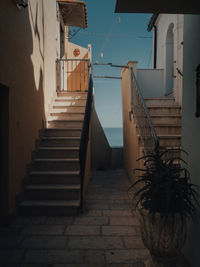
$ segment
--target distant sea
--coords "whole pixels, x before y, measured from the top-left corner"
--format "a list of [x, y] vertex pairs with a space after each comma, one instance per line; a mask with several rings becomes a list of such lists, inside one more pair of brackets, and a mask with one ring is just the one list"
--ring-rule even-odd
[[108, 141], [111, 147], [123, 147], [123, 128], [104, 128], [104, 131]]

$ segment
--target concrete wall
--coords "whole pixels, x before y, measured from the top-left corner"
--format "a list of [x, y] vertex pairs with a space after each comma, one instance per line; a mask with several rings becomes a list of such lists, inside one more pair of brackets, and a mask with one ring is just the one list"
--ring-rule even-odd
[[45, 1], [37, 0], [30, 0], [28, 3], [28, 8], [19, 10], [16, 6], [13, 1], [2, 0], [0, 12], [0, 36], [1, 40], [0, 59], [1, 64], [0, 79], [1, 83], [9, 87], [9, 183], [9, 213], [13, 212], [15, 208], [15, 194], [21, 190], [22, 180], [26, 173], [26, 165], [31, 161], [31, 153], [35, 145], [35, 140], [38, 136], [38, 131], [42, 126], [42, 122], [45, 118], [45, 113], [52, 95], [55, 88], [55, 73], [56, 41], [57, 30], [56, 29], [56, 13], [54, 0]]
[[111, 148], [108, 142], [103, 129], [99, 120], [94, 106], [93, 105], [92, 113], [91, 140], [92, 160], [91, 159], [92, 164], [92, 168], [99, 169], [106, 169], [110, 168], [111, 164]]
[[159, 97], [163, 97], [165, 93], [164, 82], [164, 70], [162, 69], [137, 69], [137, 79], [139, 86], [144, 98]]
[[[195, 118], [196, 106], [196, 79], [195, 70], [200, 61], [200, 15], [184, 15], [184, 41], [183, 45], [184, 49], [183, 58], [183, 90], [182, 121], [182, 146], [189, 154], [188, 158], [192, 183], [196, 184], [200, 186], [200, 166], [199, 162], [200, 156], [200, 118]], [[200, 267], [200, 258], [199, 254], [200, 248], [200, 210], [198, 211], [199, 216], [197, 220], [193, 223], [191, 222], [189, 226], [189, 230], [187, 242], [184, 251], [191, 263], [191, 266], [196, 267]]]
[[[176, 76], [173, 80], [173, 85], [175, 100], [181, 104], [182, 96], [182, 77], [178, 74], [176, 69], [177, 67], [182, 71], [183, 62], [182, 61], [183, 48], [182, 44], [183, 38], [183, 15], [169, 14], [160, 14], [156, 22], [157, 30], [157, 69], [165, 69], [164, 79], [166, 84], [168, 84], [166, 80], [169, 76], [166, 71], [167, 61], [169, 57], [167, 50], [168, 45], [169, 47], [169, 42], [167, 39], [167, 34], [170, 27], [172, 27], [173, 35], [173, 60], [176, 63], [169, 62], [169, 64], [174, 66], [173, 74]], [[170, 89], [169, 88], [165, 88], [165, 92]], [[170, 74], [172, 74], [172, 68], [171, 66]], [[153, 28], [153, 30], [153, 36], [155, 33]], [[154, 35], [153, 40], [154, 42]]]

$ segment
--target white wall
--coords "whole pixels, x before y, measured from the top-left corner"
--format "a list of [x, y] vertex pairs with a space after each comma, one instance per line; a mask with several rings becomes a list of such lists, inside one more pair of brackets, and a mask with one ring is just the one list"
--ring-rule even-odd
[[156, 97], [163, 97], [165, 92], [164, 87], [164, 71], [161, 69], [137, 69], [137, 80], [141, 91], [143, 95], [143, 97], [147, 98]]
[[[176, 78], [174, 78], [174, 94], [177, 101], [181, 104], [182, 94], [182, 80], [181, 75], [176, 73], [178, 72], [176, 70], [177, 66], [182, 72], [182, 51], [183, 49], [181, 43], [183, 40], [183, 15], [169, 14], [159, 14], [157, 21], [156, 19], [157, 33], [157, 68], [160, 69], [166, 69], [167, 58], [166, 57], [166, 44], [167, 32], [169, 28], [170, 24], [173, 24], [173, 33], [174, 47], [173, 51], [175, 64], [174, 65], [174, 73], [176, 76]], [[153, 34], [155, 34], [154, 29], [153, 30]], [[164, 78], [165, 79], [166, 77], [166, 72]]]
[[51, 100], [55, 95], [56, 93], [56, 64], [55, 66], [57, 56], [58, 54], [58, 47], [59, 35], [60, 27], [58, 19], [57, 21], [56, 8], [56, 3], [54, 0], [50, 0], [46, 1], [43, 0], [44, 18], [44, 52], [44, 91], [45, 111], [47, 114]]
[[[183, 55], [183, 90], [182, 121], [182, 146], [189, 154], [188, 158], [190, 169], [191, 178], [193, 183], [200, 185], [200, 118], [195, 118], [196, 106], [196, 79], [195, 70], [198, 64], [200, 64], [200, 15], [184, 15], [184, 32]], [[191, 263], [192, 267], [200, 267], [200, 220], [199, 218], [195, 223], [190, 223], [189, 232], [187, 242], [185, 248], [185, 252], [187, 256]], [[200, 219], [200, 210], [199, 212], [199, 217]]]

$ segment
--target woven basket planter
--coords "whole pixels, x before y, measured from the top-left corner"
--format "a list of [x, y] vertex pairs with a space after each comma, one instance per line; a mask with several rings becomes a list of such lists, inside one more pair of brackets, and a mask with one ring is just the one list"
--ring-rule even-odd
[[166, 225], [164, 222], [163, 218], [161, 218], [160, 213], [156, 213], [154, 218], [149, 214], [147, 210], [141, 209], [139, 211], [139, 215], [141, 235], [144, 244], [147, 249], [149, 249], [152, 259], [148, 265], [152, 267], [171, 267], [182, 266], [177, 262], [181, 262], [180, 261], [181, 250], [185, 243], [187, 230], [186, 224], [186, 220], [181, 218], [180, 214], [175, 214], [174, 219], [169, 217]]

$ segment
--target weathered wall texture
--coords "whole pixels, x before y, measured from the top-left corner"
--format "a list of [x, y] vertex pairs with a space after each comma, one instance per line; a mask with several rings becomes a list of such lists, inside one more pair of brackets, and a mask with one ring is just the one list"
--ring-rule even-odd
[[0, 78], [0, 82], [9, 87], [9, 182], [10, 193], [9, 196], [9, 212], [13, 212], [15, 205], [15, 194], [21, 190], [21, 182], [26, 173], [26, 164], [30, 162], [31, 154], [35, 144], [35, 140], [38, 135], [38, 131], [42, 126], [42, 121], [45, 120], [45, 112], [49, 103], [53, 90], [55, 90], [55, 63], [56, 51], [54, 51], [56, 44], [56, 8], [54, 0], [45, 1], [37, 0], [29, 0], [27, 8], [19, 10], [14, 3], [14, 1], [1, 0], [0, 17], [0, 35], [1, 40], [0, 59], [1, 65]]

